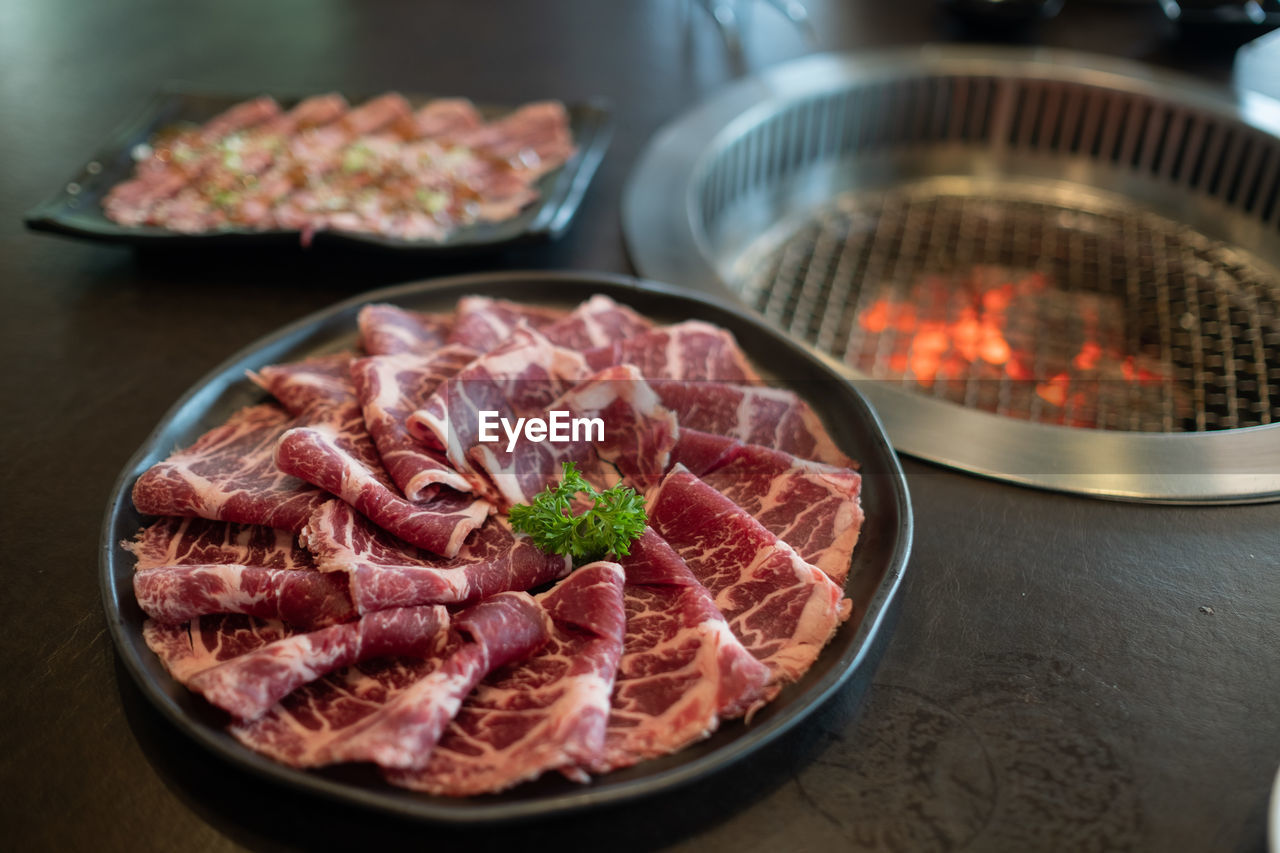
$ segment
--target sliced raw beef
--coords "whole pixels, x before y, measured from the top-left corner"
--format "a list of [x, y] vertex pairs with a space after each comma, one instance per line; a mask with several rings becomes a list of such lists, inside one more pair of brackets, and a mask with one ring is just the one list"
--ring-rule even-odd
[[295, 630], [279, 620], [266, 620], [238, 614], [222, 614], [194, 617], [190, 622], [174, 625], [147, 619], [143, 626], [143, 639], [176, 681], [186, 684], [197, 674], [293, 634]]
[[351, 367], [351, 374], [362, 409], [365, 423], [387, 471], [409, 500], [417, 502], [428, 497], [435, 487], [442, 485], [461, 491], [470, 491], [470, 483], [449, 465], [442, 452], [425, 447], [411, 436], [407, 424], [409, 416], [428, 399], [441, 382], [451, 377], [479, 355], [475, 350], [459, 345], [447, 345], [426, 356], [409, 353], [368, 357], [354, 362]]
[[668, 462], [669, 467], [679, 463], [698, 476], [713, 470], [727, 459], [740, 442], [724, 436], [691, 429], [681, 429], [676, 443], [670, 450]]
[[257, 719], [289, 693], [338, 669], [370, 659], [393, 656], [425, 658], [436, 656], [442, 650], [449, 617], [442, 605], [394, 609], [367, 615], [355, 622], [336, 625], [317, 631], [283, 638], [201, 672], [191, 678], [188, 687], [204, 695], [207, 700], [242, 720]]
[[461, 344], [481, 352], [487, 352], [508, 339], [522, 322], [531, 328], [538, 329], [552, 324], [565, 315], [563, 310], [533, 307], [503, 300], [477, 296], [470, 296], [459, 299], [454, 324], [448, 336], [448, 342]]
[[738, 506], [677, 464], [661, 485], [650, 505], [649, 522], [684, 560], [697, 579], [707, 587], [735, 635], [751, 653], [769, 667], [773, 684], [793, 681], [807, 671], [839, 625], [850, 614], [851, 602], [843, 597], [841, 588], [819, 569], [805, 562], [789, 547]]
[[[479, 147], [458, 141], [472, 136], [472, 129], [461, 127], [469, 118], [457, 110], [427, 109], [412, 117], [400, 116], [382, 132], [350, 141], [339, 151], [323, 151], [302, 161], [310, 179], [277, 205], [276, 218], [286, 225], [300, 226], [303, 215], [310, 230], [328, 227], [414, 239], [442, 239], [454, 228], [477, 221], [508, 218], [539, 197], [531, 183], [546, 170], [561, 165], [572, 149], [551, 150], [545, 159], [537, 148], [521, 147], [514, 160], [501, 147], [501, 138]], [[445, 132], [444, 138], [417, 138], [424, 125], [436, 125]]]
[[364, 561], [377, 565], [411, 564], [438, 567], [450, 567], [470, 562], [495, 560], [508, 554], [527, 541], [524, 537], [515, 537], [504, 516], [492, 516], [464, 542], [463, 546], [455, 557], [447, 558], [416, 548], [392, 536], [343, 503], [335, 501], [314, 516], [301, 537], [303, 544], [314, 557], [317, 567], [323, 571], [347, 571], [351, 565]]
[[285, 114], [268, 97], [241, 103], [194, 131], [157, 135], [151, 155], [137, 165], [132, 178], [115, 186], [103, 202], [107, 217], [127, 225], [151, 224], [186, 233], [207, 233], [228, 228], [288, 228], [300, 231], [305, 245], [317, 231], [332, 228], [418, 241], [441, 241], [460, 226], [512, 217], [539, 197], [534, 182], [574, 154], [567, 110], [556, 102], [531, 104], [486, 125], [473, 105], [461, 99], [436, 99], [414, 113], [405, 98], [391, 92], [349, 110], [340, 95], [307, 98]]
[[[480, 297], [463, 298], [455, 315], [430, 315], [377, 304], [359, 313], [365, 358], [348, 352], [263, 368], [251, 377], [281, 403], [248, 408], [140, 476], [133, 492], [140, 512], [163, 515], [121, 546], [136, 555], [135, 596], [148, 617], [142, 635], [172, 676], [232, 715], [229, 732], [247, 747], [294, 767], [370, 761], [394, 784], [449, 797], [496, 792], [554, 770], [578, 781], [679, 750], [711, 734], [722, 720], [749, 715], [809, 669], [853, 606], [841, 590], [862, 521], [859, 475], [810, 408], [791, 392], [764, 387], [728, 332], [696, 321], [661, 327], [599, 295], [567, 313]], [[287, 141], [299, 171], [275, 177], [285, 213], [376, 184], [383, 169], [423, 178], [412, 164], [428, 154], [462, 186], [474, 177], [482, 204], [512, 199], [498, 183], [543, 168], [545, 109], [514, 116], [488, 154], [455, 150], [434, 140], [400, 145], [421, 129], [484, 141], [470, 104], [441, 100], [411, 116], [393, 97]], [[568, 557], [544, 554], [493, 508], [527, 502], [559, 476], [570, 459], [599, 489], [622, 479], [645, 491], [650, 526], [620, 562], [599, 562], [574, 571]], [[564, 411], [566, 420], [600, 419], [604, 438], [540, 442], [497, 429], [498, 442], [479, 442], [479, 411], [514, 422]], [[376, 206], [358, 213], [402, 230], [414, 224]], [[342, 227], [336, 206], [307, 227]], [[336, 175], [337, 162], [352, 152], [371, 159]], [[491, 157], [514, 139], [509, 163]]]
[[576, 308], [566, 316], [541, 330], [548, 339], [556, 345], [581, 351], [610, 344], [651, 330], [654, 324], [627, 307], [620, 305], [604, 295], [594, 295]]
[[[410, 433], [427, 446], [443, 451], [451, 464], [470, 481], [477, 492], [495, 498], [499, 496], [495, 488], [471, 463], [470, 451], [479, 444], [479, 412], [489, 410], [511, 420], [530, 415], [542, 415], [552, 402], [585, 375], [581, 356], [575, 352], [551, 344], [544, 336], [525, 326], [519, 326], [505, 342], [480, 357], [438, 387], [422, 408], [413, 413], [408, 422]], [[492, 446], [505, 446], [505, 437], [498, 428], [498, 441]]]
[[546, 101], [528, 104], [501, 118], [467, 133], [456, 135], [453, 140], [460, 146], [483, 149], [488, 156], [506, 161], [506, 165], [531, 180], [562, 164], [572, 156], [575, 150], [569, 128], [569, 118], [563, 104], [557, 101]]
[[[237, 131], [256, 125], [280, 114], [280, 106], [269, 96], [264, 95], [237, 104], [216, 116], [200, 127], [191, 132], [191, 136], [179, 142], [188, 144], [194, 148], [200, 146], [208, 147]], [[161, 168], [172, 167], [172, 160], [158, 164]]]
[[631, 553], [621, 561], [627, 578], [624, 593], [626, 617], [625, 644], [614, 687], [604, 749], [588, 766], [598, 774], [678, 750], [711, 734], [721, 720], [743, 715], [770, 699], [777, 690], [765, 687], [771, 678], [768, 668], [749, 653], [735, 637], [707, 591], [668, 544], [651, 527], [631, 545]]
[[359, 564], [351, 571], [351, 594], [358, 608], [363, 611], [433, 602], [452, 604], [473, 602], [503, 591], [533, 589], [564, 576], [571, 566], [566, 558], [542, 554], [530, 545], [520, 549], [510, 557], [467, 563], [454, 568], [441, 568], [406, 565], [387, 566]]
[[446, 556], [455, 556], [465, 537], [487, 517], [492, 507], [486, 502], [452, 490], [440, 490], [428, 500], [418, 504], [405, 499], [387, 473], [366, 426], [349, 371], [340, 376], [334, 361], [317, 360], [263, 369], [262, 375], [273, 392], [304, 408], [298, 420], [300, 425], [283, 434], [276, 445], [275, 462], [279, 469], [338, 496], [378, 524], [408, 542]]
[[[200, 518], [161, 518], [140, 532], [135, 539], [120, 544], [137, 557], [136, 570], [141, 571], [162, 567], [219, 563], [245, 564], [273, 569], [315, 571], [310, 553], [296, 546], [294, 535], [267, 527], [206, 521]], [[290, 635], [295, 630], [277, 619], [260, 619], [240, 614], [213, 614], [193, 617], [188, 623], [166, 624], [149, 618], [143, 625], [144, 642], [155, 652], [174, 679], [185, 684], [197, 673], [252, 651], [259, 647]]]
[[350, 366], [354, 356], [350, 353], [339, 353], [288, 364], [265, 366], [257, 372], [249, 372], [249, 377], [257, 384], [269, 392], [293, 415], [301, 415], [315, 405], [340, 406], [350, 401], [354, 394], [354, 388], [350, 374]]
[[634, 364], [645, 378], [659, 378], [757, 383], [761, 381], [729, 331], [698, 321], [689, 321], [660, 328], [587, 351], [583, 354], [591, 371], [599, 371], [611, 365]]
[[135, 572], [132, 585], [139, 605], [152, 619], [162, 623], [177, 624], [202, 615], [238, 613], [265, 619], [279, 619], [298, 627], [313, 629], [351, 620], [356, 616], [345, 576], [339, 574], [243, 566], [235, 563], [161, 567]]
[[274, 226], [302, 231], [305, 245], [313, 232], [324, 226], [325, 215], [331, 213], [335, 196], [330, 186], [332, 179], [345, 174], [345, 150], [360, 143], [360, 137], [377, 132], [402, 140], [413, 133], [412, 111], [407, 101], [397, 93], [389, 93], [372, 99], [349, 111], [342, 119], [311, 134], [292, 138], [288, 147], [290, 156], [282, 159], [277, 168], [283, 169], [288, 183], [281, 187], [270, 179], [258, 182], [258, 188], [271, 187], [274, 196], [259, 201], [269, 202], [268, 211], [262, 220], [253, 223], [259, 227]]
[[311, 767], [329, 763], [332, 745], [340, 741], [363, 720], [374, 714], [393, 698], [435, 669], [440, 664], [440, 657], [423, 659], [401, 658], [382, 658], [342, 669], [293, 691], [261, 717], [253, 721], [237, 721], [230, 726], [230, 733], [249, 748], [290, 766]]
[[125, 225], [137, 225], [146, 222], [154, 204], [175, 194], [209, 167], [221, 154], [215, 147], [218, 142], [235, 132], [264, 122], [279, 113], [279, 106], [270, 97], [262, 97], [235, 105], [196, 130], [182, 134], [158, 146], [150, 159], [139, 164], [134, 178], [116, 185], [104, 199], [104, 209], [111, 218]]
[[713, 488], [725, 495], [798, 553], [801, 558], [823, 570], [837, 585], [844, 586], [863, 519], [860, 503], [861, 477], [857, 471], [800, 459], [784, 452], [685, 429], [671, 455], [673, 462], [679, 462]]
[[[352, 357], [348, 352], [286, 364], [268, 366], [249, 376], [267, 390], [292, 414], [298, 416], [297, 427], [322, 434], [334, 451], [352, 459], [363, 468], [362, 472], [391, 489], [395, 486], [384, 470], [376, 447], [366, 428], [351, 374]], [[324, 483], [313, 483], [322, 488], [327, 488]]]
[[656, 484], [665, 473], [670, 449], [676, 442], [677, 423], [673, 414], [663, 407], [635, 367], [629, 365], [608, 368], [579, 382], [550, 405], [545, 419], [550, 423], [551, 412], [567, 412], [567, 420], [596, 419], [602, 426], [599, 439], [580, 430], [579, 439], [560, 442], [519, 442], [511, 452], [502, 444], [480, 444], [471, 450], [472, 465], [483, 471], [499, 493], [502, 507], [529, 502], [549, 484], [559, 480], [565, 462], [574, 462], [580, 474], [597, 489], [611, 488], [618, 480], [619, 472], [638, 484]]
[[350, 353], [338, 353], [297, 362], [267, 366], [248, 376], [270, 393], [292, 414], [298, 417], [297, 426], [322, 430], [328, 433], [341, 451], [357, 459], [376, 478], [389, 487], [395, 487], [383, 468], [379, 454], [365, 424], [351, 371], [355, 357]]
[[261, 96], [234, 105], [199, 127], [174, 134], [161, 140], [154, 146], [150, 157], [137, 164], [137, 175], [146, 180], [181, 172], [189, 173], [201, 163], [201, 157], [207, 155], [216, 149], [217, 144], [233, 134], [266, 122], [280, 114], [280, 106], [269, 96]]
[[131, 493], [136, 507], [142, 514], [186, 516], [267, 526], [300, 533], [313, 511], [333, 499], [328, 493], [278, 469], [274, 460], [274, 445], [294, 422], [285, 412], [273, 405], [259, 405], [237, 411], [226, 423], [202, 435], [194, 444], [152, 467], [138, 478]]
[[585, 379], [552, 404], [553, 409], [569, 410], [575, 417], [599, 418], [604, 424], [604, 438], [591, 444], [600, 457], [615, 466], [618, 472], [641, 490], [660, 481], [669, 466], [670, 453], [677, 440], [679, 426], [673, 413], [664, 406], [635, 366], [625, 365], [607, 368]]
[[352, 138], [386, 129], [393, 129], [397, 132], [411, 133], [412, 123], [405, 125], [403, 119], [412, 119], [412, 109], [407, 100], [399, 93], [391, 92], [372, 98], [349, 112], [342, 120], [344, 128]]
[[579, 777], [578, 767], [597, 758], [603, 746], [610, 693], [624, 642], [623, 573], [616, 563], [596, 562], [578, 569], [567, 579], [537, 599], [552, 622], [549, 642], [525, 660], [492, 673], [469, 695], [421, 771], [392, 771], [387, 774], [392, 783], [438, 795], [462, 796], [499, 791], [558, 768]]
[[166, 517], [158, 520], [141, 531], [134, 540], [120, 543], [137, 558], [135, 569], [141, 570], [163, 566], [219, 563], [233, 563], [279, 569], [315, 569], [310, 553], [297, 545], [293, 534], [267, 527], [207, 521], [203, 519]]
[[[410, 128], [412, 119], [412, 109], [406, 100], [398, 93], [387, 93], [371, 99], [349, 110], [336, 121], [295, 136], [286, 141], [286, 153], [272, 171], [290, 172], [287, 184], [269, 199], [273, 202], [287, 201], [292, 190], [299, 189], [304, 190], [317, 184], [325, 174], [339, 168], [343, 149], [363, 135], [384, 131], [397, 134]], [[275, 184], [270, 180], [259, 183]]]
[[503, 591], [532, 589], [562, 577], [572, 568], [568, 557], [542, 553], [526, 536], [514, 534], [504, 515], [492, 517], [468, 539], [456, 557], [446, 560], [396, 540], [342, 503], [336, 503], [315, 515], [304, 536], [322, 570], [348, 572], [352, 599], [360, 612], [431, 603], [459, 603], [477, 600]]
[[204, 163], [198, 176], [177, 194], [154, 205], [149, 213], [149, 222], [177, 231], [195, 233], [223, 226], [241, 224], [240, 210], [235, 201], [239, 192], [270, 169], [284, 149], [284, 138], [336, 121], [347, 111], [347, 103], [340, 95], [330, 94], [305, 99], [288, 112], [279, 114], [223, 141], [212, 153], [213, 160]]
[[460, 134], [478, 128], [484, 123], [481, 115], [471, 102], [462, 98], [439, 98], [431, 101], [416, 112], [413, 117], [415, 138], [432, 137], [443, 140], [450, 140]]
[[[513, 413], [540, 413], [552, 402], [586, 375], [581, 354], [554, 345], [532, 327], [522, 325], [498, 346], [486, 352], [442, 385], [452, 389], [467, 389], [458, 391], [459, 398], [465, 400], [471, 395], [473, 386], [497, 388], [497, 401], [506, 403]], [[414, 434], [442, 446], [443, 427], [440, 431], [414, 429]], [[456, 426], [462, 419], [449, 410], [450, 422]], [[423, 408], [434, 414], [435, 410], [429, 405]], [[433, 397], [439, 397], [441, 387]]]
[[349, 109], [349, 105], [344, 97], [336, 93], [328, 93], [304, 98], [290, 109], [252, 127], [246, 132], [239, 133], [233, 144], [223, 146], [223, 166], [229, 161], [240, 168], [227, 170], [232, 174], [244, 176], [258, 174], [271, 163], [271, 159], [262, 156], [263, 152], [278, 153], [286, 136], [307, 132], [342, 119]]
[[292, 429], [281, 437], [275, 456], [280, 470], [293, 474], [336, 495], [386, 530], [410, 543], [447, 557], [456, 556], [468, 535], [482, 523], [492, 510], [491, 504], [474, 496], [444, 488], [424, 503], [413, 503], [402, 497], [384, 482], [385, 472], [370, 467], [365, 460], [354, 455], [343, 446], [342, 432], [326, 423]]
[[682, 427], [736, 438], [744, 442], [773, 448], [799, 457], [851, 468], [851, 460], [836, 447], [819, 418], [805, 402], [789, 390], [757, 385], [741, 385], [723, 382], [703, 382], [651, 379], [650, 384], [664, 405], [675, 413]]
[[468, 694], [491, 671], [526, 657], [548, 641], [548, 629], [544, 612], [532, 598], [522, 592], [509, 592], [490, 597], [455, 617], [443, 658], [432, 672], [406, 688], [354, 726], [348, 727], [341, 738], [330, 741], [317, 757], [317, 763], [372, 761], [386, 768], [419, 769], [425, 765], [434, 746]]
[[[356, 232], [369, 232], [414, 239], [441, 239], [454, 227], [490, 217], [507, 218], [538, 198], [530, 180], [537, 175], [519, 164], [509, 166], [500, 155], [451, 143], [451, 139], [471, 132], [456, 126], [463, 114], [441, 115], [447, 111], [427, 109], [408, 120], [398, 119], [386, 131], [352, 141], [335, 159], [340, 167], [320, 171], [319, 178], [294, 193], [288, 200], [314, 228], [331, 227]], [[446, 138], [417, 138], [424, 118], [428, 124], [441, 124], [442, 117], [455, 125]]]
[[482, 474], [492, 487], [497, 505], [504, 511], [516, 504], [530, 503], [537, 494], [561, 477], [564, 462], [573, 462], [582, 477], [599, 489], [607, 489], [619, 480], [615, 470], [601, 463], [590, 441], [584, 439], [574, 442], [532, 442], [521, 439], [510, 451], [503, 442], [475, 445], [467, 455], [474, 470]]
[[474, 208], [468, 207], [462, 211], [472, 213], [477, 221], [497, 222], [514, 217], [521, 210], [538, 199], [537, 190], [529, 184], [531, 172], [511, 168], [503, 162], [472, 157], [465, 167], [459, 171], [466, 176], [463, 180], [476, 189], [479, 196]]
[[394, 355], [410, 353], [428, 355], [444, 344], [453, 322], [453, 314], [436, 314], [408, 311], [389, 304], [370, 304], [363, 307], [358, 314], [358, 322], [363, 349], [371, 355]]
[[297, 416], [296, 426], [321, 430], [332, 436], [332, 440], [342, 452], [357, 459], [371, 474], [389, 487], [394, 486], [383, 468], [377, 449], [365, 426], [351, 371], [354, 356], [350, 353], [340, 353], [296, 362], [266, 366], [248, 374], [251, 379], [270, 393], [292, 414]]

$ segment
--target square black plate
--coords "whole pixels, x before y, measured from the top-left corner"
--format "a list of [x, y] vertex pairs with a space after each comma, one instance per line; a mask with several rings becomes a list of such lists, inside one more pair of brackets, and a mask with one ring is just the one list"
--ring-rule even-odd
[[[100, 202], [110, 189], [133, 174], [135, 147], [148, 142], [161, 129], [183, 122], [202, 123], [235, 104], [255, 96], [203, 93], [172, 87], [157, 94], [139, 116], [117, 129], [99, 151], [53, 196], [27, 213], [25, 221], [30, 229], [101, 241], [146, 246], [299, 245], [300, 233], [294, 230], [220, 229], [197, 234], [182, 233], [155, 226], [124, 226], [107, 218]], [[540, 199], [510, 219], [494, 223], [479, 223], [454, 230], [443, 241], [409, 240], [371, 234], [330, 231], [318, 232], [311, 243], [322, 245], [350, 245], [395, 251], [448, 252], [557, 238], [568, 228], [608, 145], [612, 132], [612, 113], [606, 102], [596, 99], [566, 106], [577, 153], [562, 167], [546, 175], [535, 184]], [[511, 110], [514, 106], [477, 105], [482, 114], [491, 119]], [[302, 97], [275, 96], [285, 109], [297, 103]], [[405, 94], [417, 107], [430, 97]], [[350, 97], [353, 104], [365, 98]]]

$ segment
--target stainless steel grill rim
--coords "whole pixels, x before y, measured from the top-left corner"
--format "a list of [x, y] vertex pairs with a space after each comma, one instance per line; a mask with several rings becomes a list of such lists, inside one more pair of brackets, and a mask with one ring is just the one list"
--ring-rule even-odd
[[[1081, 223], [1118, 214], [1126, 229], [1154, 228], [1149, 266], [1172, 273], [1210, 262], [1210, 291], [1240, 291], [1226, 302], [1200, 299], [1196, 286], [1159, 349], [1175, 352], [1184, 333], [1214, 329], [1212, 346], [1190, 346], [1176, 368], [1190, 378], [1191, 402], [1204, 411], [1176, 419], [1161, 401], [1157, 424], [1142, 414], [1138, 428], [1187, 429], [1196, 434], [1123, 434], [1104, 412], [1101, 431], [1017, 421], [866, 379], [827, 351], [876, 403], [899, 449], [930, 460], [1034, 485], [1122, 498], [1177, 501], [1263, 500], [1280, 496], [1280, 436], [1274, 424], [1279, 370], [1275, 364], [1274, 283], [1280, 279], [1280, 107], [1256, 98], [1233, 99], [1223, 91], [1133, 64], [1053, 51], [936, 48], [874, 55], [810, 57], [741, 82], [662, 131], [647, 150], [624, 196], [624, 229], [633, 259], [644, 275], [740, 298], [755, 286], [756, 298], [742, 300], [818, 350], [848, 346], [849, 312], [819, 310], [843, 278], [786, 250], [786, 238], [841, 210], [836, 198], [854, 192], [865, 206], [874, 194], [911, 200], [921, 186], [946, 197], [1040, 202]], [[774, 262], [798, 276], [790, 292], [770, 294], [763, 302], [742, 259], [769, 257], [766, 248], [780, 252]], [[814, 233], [837, 264], [855, 264], [819, 226]], [[1178, 305], [1166, 298], [1151, 302], [1151, 310], [1173, 320]], [[1187, 277], [1169, 274], [1168, 293], [1187, 291]], [[1252, 362], [1252, 376], [1239, 373], [1242, 362]]]

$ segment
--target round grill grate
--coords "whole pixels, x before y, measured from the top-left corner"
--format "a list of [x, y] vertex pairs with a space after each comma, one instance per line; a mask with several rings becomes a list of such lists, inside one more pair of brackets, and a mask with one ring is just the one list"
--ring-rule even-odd
[[1227, 92], [1147, 67], [1088, 55], [982, 46], [805, 57], [738, 82], [659, 132], [642, 157], [624, 195], [623, 224], [629, 250], [641, 274], [738, 300], [846, 370], [881, 417], [897, 450], [937, 463], [1026, 485], [1122, 499], [1221, 502], [1280, 499], [1280, 112], [1271, 101]]
[[1280, 279], [1241, 253], [1190, 228], [1134, 208], [1085, 211], [1026, 197], [940, 192], [934, 185], [842, 194], [777, 235], [761, 239], [735, 262], [728, 282], [748, 304], [777, 326], [868, 376], [968, 407], [1038, 422], [1124, 431], [1184, 432], [1231, 429], [1280, 422]]

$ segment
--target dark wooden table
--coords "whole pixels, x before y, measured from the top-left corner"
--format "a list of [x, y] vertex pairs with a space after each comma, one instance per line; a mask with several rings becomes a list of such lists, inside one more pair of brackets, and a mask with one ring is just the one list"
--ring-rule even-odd
[[[621, 185], [651, 133], [736, 73], [704, 11], [679, 0], [640, 2], [383, 3], [318, 0], [192, 4], [137, 0], [4, 2], [0, 7], [0, 343], [3, 352], [0, 541], [4, 556], [0, 768], [0, 846], [16, 850], [309, 849], [358, 844], [362, 849], [679, 849], [732, 852], [810, 850], [1256, 850], [1264, 848], [1266, 801], [1280, 755], [1280, 505], [1209, 509], [1128, 506], [1023, 490], [908, 462], [918, 533], [897, 619], [870, 686], [847, 690], [797, 732], [727, 773], [669, 795], [568, 819], [462, 831], [405, 822], [292, 794], [230, 767], [191, 743], [151, 708], [116, 659], [99, 599], [96, 545], [106, 496], [121, 466], [179, 394], [228, 354], [288, 321], [376, 285], [464, 271], [534, 267], [630, 272], [618, 225]], [[399, 89], [460, 94], [491, 103], [606, 95], [617, 105], [617, 136], [574, 228], [557, 243], [449, 261], [294, 251], [146, 255], [24, 232], [20, 215], [66, 180], [120, 120], [138, 110], [158, 84], [178, 78], [229, 92]], [[1226, 80], [1231, 47], [1177, 41], [1153, 5], [1070, 3], [1058, 19], [1002, 38], [1121, 55]], [[818, 49], [863, 49], [994, 37], [962, 28], [928, 1], [814, 3]], [[813, 49], [763, 4], [747, 15], [746, 66], [757, 69]]]

